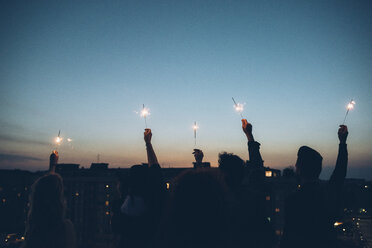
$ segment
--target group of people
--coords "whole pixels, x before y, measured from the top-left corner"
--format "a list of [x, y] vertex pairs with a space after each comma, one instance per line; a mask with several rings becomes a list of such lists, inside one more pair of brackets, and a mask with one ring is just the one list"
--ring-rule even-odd
[[[252, 125], [243, 118], [241, 126], [248, 141], [249, 164], [251, 168], [249, 176], [245, 178], [245, 162], [235, 154], [223, 152], [219, 154], [218, 168], [206, 168], [203, 164], [203, 151], [194, 149], [195, 165], [196, 169], [187, 170], [181, 173], [169, 184], [164, 183], [160, 165], [151, 142], [152, 136], [151, 129], [145, 129], [144, 136], [147, 153], [148, 165], [136, 165], [130, 168], [127, 180], [127, 189], [122, 198], [112, 208], [112, 229], [119, 238], [118, 247], [262, 247], [306, 247], [337, 247], [336, 236], [333, 229], [333, 224], [339, 211], [343, 184], [346, 174], [348, 156], [346, 142], [349, 130], [342, 124], [338, 130], [339, 146], [336, 166], [329, 181], [325, 184], [319, 183], [319, 176], [322, 169], [322, 156], [316, 151], [304, 145], [298, 151], [296, 165], [296, 173], [300, 181], [300, 186], [285, 202], [285, 225], [283, 234], [279, 241], [265, 213], [265, 196], [263, 190], [265, 183], [263, 162], [260, 152], [260, 144], [253, 138]], [[58, 153], [54, 152], [50, 157], [50, 173], [34, 182], [26, 229], [25, 240], [25, 248], [59, 247], [64, 248], [76, 246], [73, 224], [64, 215], [63, 186], [61, 177], [53, 171], [58, 161]]]

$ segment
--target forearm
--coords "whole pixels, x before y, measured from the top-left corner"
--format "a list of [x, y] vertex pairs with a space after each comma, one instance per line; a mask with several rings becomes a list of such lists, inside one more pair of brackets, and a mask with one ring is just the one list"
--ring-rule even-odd
[[347, 144], [345, 143], [340, 143], [339, 146], [338, 154], [335, 168], [333, 172], [331, 177], [330, 182], [338, 183], [342, 184], [346, 176], [348, 159]]
[[263, 161], [259, 150], [260, 148], [260, 143], [259, 143], [255, 141], [248, 141], [248, 147], [249, 159], [251, 163], [252, 164], [261, 167], [263, 167]]
[[159, 164], [155, 153], [151, 143], [146, 143], [146, 147], [147, 153], [148, 162], [149, 166], [151, 166], [155, 164]]

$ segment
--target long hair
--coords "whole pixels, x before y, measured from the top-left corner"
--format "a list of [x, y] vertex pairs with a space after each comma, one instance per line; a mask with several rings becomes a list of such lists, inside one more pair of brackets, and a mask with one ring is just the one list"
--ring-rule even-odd
[[63, 185], [62, 178], [57, 174], [49, 174], [38, 179], [33, 185], [30, 200], [31, 205], [29, 210], [25, 236], [25, 247], [28, 248], [47, 248], [55, 248], [64, 247], [65, 230], [64, 229], [64, 215], [65, 207], [63, 195]]

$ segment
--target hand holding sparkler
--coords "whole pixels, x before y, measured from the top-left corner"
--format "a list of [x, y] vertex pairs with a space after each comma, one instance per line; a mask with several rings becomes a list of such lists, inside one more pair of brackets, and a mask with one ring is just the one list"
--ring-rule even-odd
[[194, 154], [195, 159], [196, 163], [202, 163], [202, 162], [204, 155], [202, 151], [203, 150], [198, 149], [194, 149], [193, 153], [191, 154]]
[[146, 127], [144, 134], [144, 140], [146, 144], [146, 148], [148, 161], [148, 164], [150, 167], [156, 165], [160, 166], [159, 165], [157, 158], [151, 143], [152, 135], [151, 129], [147, 128]]
[[340, 141], [340, 144], [346, 144], [346, 142], [348, 134], [348, 129], [346, 125], [340, 125], [340, 128], [338, 130], [338, 137]]
[[59, 156], [58, 151], [54, 150], [53, 149], [52, 155], [51, 153], [50, 157], [49, 172], [52, 173], [56, 172], [55, 171], [56, 166], [58, 163]]
[[243, 131], [246, 135], [248, 139], [248, 141], [254, 141], [253, 135], [252, 132], [252, 128], [253, 128], [251, 124], [252, 123], [249, 123], [246, 119], [242, 119], [242, 127]]
[[147, 128], [146, 127], [144, 134], [144, 139], [146, 144], [151, 144], [152, 134], [151, 129]]

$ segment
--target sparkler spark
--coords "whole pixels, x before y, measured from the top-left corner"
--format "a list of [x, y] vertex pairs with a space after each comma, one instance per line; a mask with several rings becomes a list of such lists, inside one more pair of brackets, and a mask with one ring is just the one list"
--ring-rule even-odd
[[61, 135], [60, 134], [61, 130], [59, 130], [57, 137], [55, 139], [56, 144], [58, 145], [62, 142], [63, 138], [59, 136]]
[[194, 133], [194, 144], [196, 147], [196, 138], [197, 136], [196, 137], [197, 131], [198, 128], [199, 130], [199, 127], [196, 122], [195, 120], [193, 127]]
[[146, 129], [147, 127], [147, 120], [146, 118], [149, 114], [150, 116], [150, 109], [145, 107], [144, 103], [141, 111], [140, 114], [140, 116], [144, 118]]
[[235, 111], [237, 111], [240, 115], [243, 120], [242, 112], [244, 111], [244, 104], [238, 103], [235, 101], [233, 97], [232, 98], [232, 99], [234, 103], [234, 107]]
[[347, 109], [344, 119], [343, 124], [344, 125], [348, 114], [350, 110], [354, 109], [354, 105], [357, 103], [352, 99], [347, 105], [346, 109]]
[[62, 142], [63, 138], [59, 137], [56, 137], [55, 140], [56, 143], [59, 144]]

